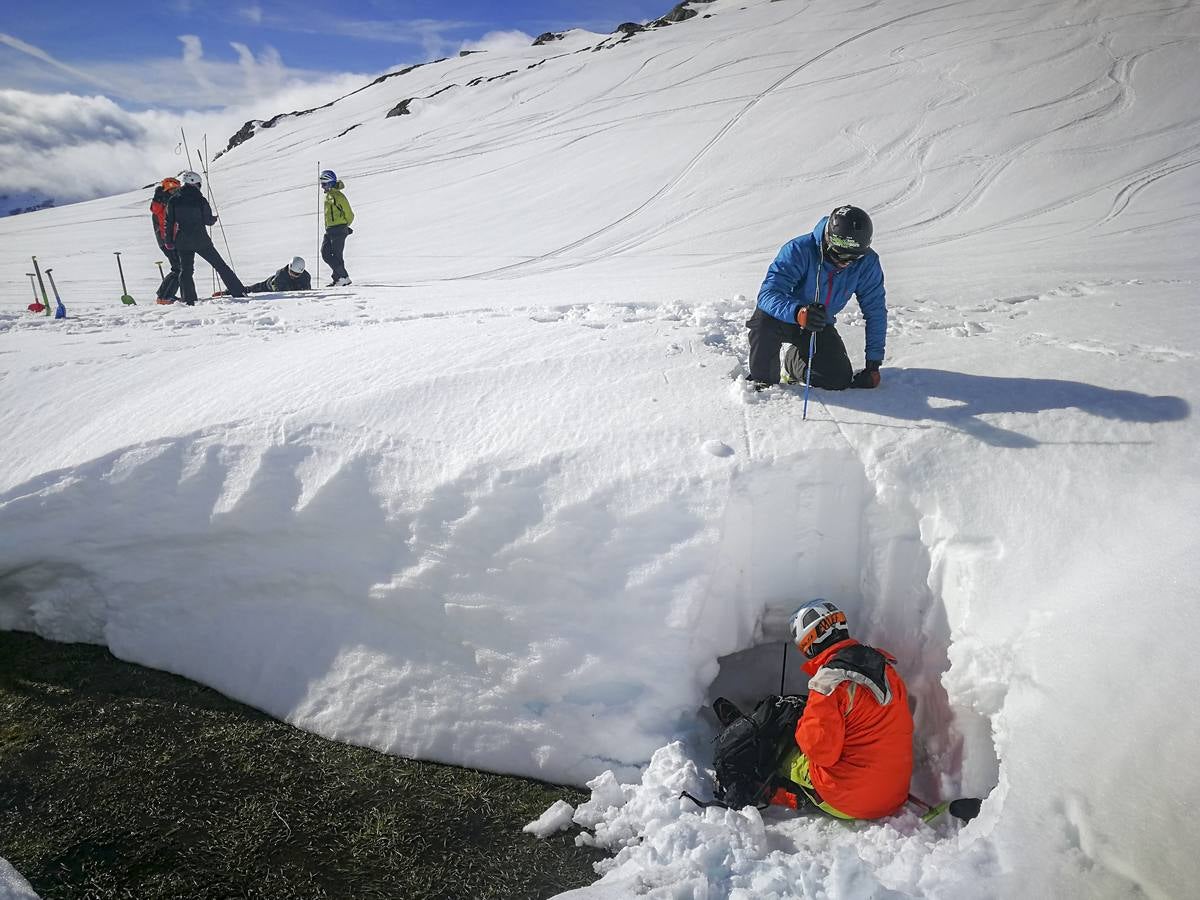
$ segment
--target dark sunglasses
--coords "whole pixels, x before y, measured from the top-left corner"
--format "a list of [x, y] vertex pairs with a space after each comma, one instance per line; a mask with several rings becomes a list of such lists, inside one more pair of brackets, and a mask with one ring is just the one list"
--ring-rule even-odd
[[864, 254], [862, 252], [843, 250], [830, 246], [826, 247], [826, 256], [834, 261], [838, 263], [850, 263], [862, 258]]

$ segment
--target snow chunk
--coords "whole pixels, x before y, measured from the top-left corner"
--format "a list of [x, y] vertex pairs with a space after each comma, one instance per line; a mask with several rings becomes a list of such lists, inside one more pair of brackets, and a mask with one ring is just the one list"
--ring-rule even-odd
[[555, 833], [566, 829], [571, 825], [575, 807], [560, 798], [552, 804], [540, 817], [524, 826], [522, 831], [531, 834], [540, 839], [544, 839]]

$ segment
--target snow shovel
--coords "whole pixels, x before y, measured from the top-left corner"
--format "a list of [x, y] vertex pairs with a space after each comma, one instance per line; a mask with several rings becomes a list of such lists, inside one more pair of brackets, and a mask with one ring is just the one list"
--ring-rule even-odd
[[38, 284], [41, 290], [42, 299], [46, 316], [50, 316], [50, 306], [48, 297], [42, 277], [40, 268], [37, 261], [36, 256], [32, 258]]
[[127, 291], [123, 274], [123, 270], [120, 259], [121, 251], [114, 251], [114, 255], [116, 255], [121, 279], [123, 293], [120, 299], [123, 304], [128, 305], [136, 305], [136, 301]]
[[52, 268], [48, 267], [45, 271], [46, 276], [50, 281], [52, 289], [56, 299], [56, 306], [54, 316], [55, 319], [64, 319], [67, 317], [65, 308], [58, 291], [52, 275]]
[[37, 298], [37, 289], [35, 279], [35, 273], [26, 273], [31, 280], [31, 286], [34, 298], [34, 302], [27, 306], [28, 311], [35, 313], [42, 313], [46, 308]]

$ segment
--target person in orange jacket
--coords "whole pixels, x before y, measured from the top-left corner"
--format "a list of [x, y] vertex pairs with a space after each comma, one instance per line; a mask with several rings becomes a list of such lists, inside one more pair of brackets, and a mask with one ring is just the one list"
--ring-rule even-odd
[[178, 290], [180, 273], [180, 260], [178, 254], [173, 248], [169, 249], [165, 246], [167, 242], [165, 228], [167, 209], [170, 198], [181, 186], [180, 181], [172, 176], [162, 180], [155, 190], [150, 206], [155, 237], [161, 252], [166, 256], [170, 266], [169, 271], [163, 278], [156, 292], [156, 303], [161, 304], [170, 304], [175, 302], [175, 296]]
[[770, 802], [799, 809], [810, 804], [835, 817], [845, 819], [872, 819], [896, 813], [907, 799], [912, 770], [913, 723], [905, 685], [890, 654], [851, 639], [845, 613], [826, 600], [815, 600], [801, 607], [792, 616], [790, 628], [793, 641], [806, 659], [802, 669], [810, 676], [808, 698], [795, 730], [796, 749], [782, 762], [780, 779], [791, 784], [776, 791]]

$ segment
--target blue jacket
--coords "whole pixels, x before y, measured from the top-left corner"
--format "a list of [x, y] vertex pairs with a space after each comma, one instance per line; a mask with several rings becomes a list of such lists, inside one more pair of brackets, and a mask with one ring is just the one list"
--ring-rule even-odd
[[[821, 239], [828, 217], [823, 217], [811, 233], [797, 237], [783, 245], [769, 268], [758, 295], [757, 304], [764, 312], [781, 321], [795, 324], [798, 309], [815, 301], [826, 305], [830, 324], [836, 324], [836, 317], [855, 294], [865, 319], [866, 333], [866, 360], [883, 362], [885, 354], [887, 311], [883, 272], [877, 254], [871, 249], [860, 259], [840, 270], [828, 260], [821, 264]], [[817, 294], [818, 268], [820, 272], [820, 295]]]

